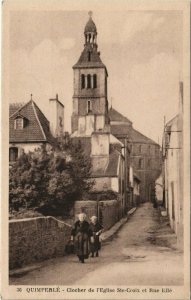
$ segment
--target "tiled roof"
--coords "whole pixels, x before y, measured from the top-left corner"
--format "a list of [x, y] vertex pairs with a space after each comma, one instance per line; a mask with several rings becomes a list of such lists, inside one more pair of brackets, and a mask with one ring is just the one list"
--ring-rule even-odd
[[137, 179], [138, 179], [139, 182], [141, 182], [141, 179], [140, 178], [134, 170], [133, 173], [133, 177]]
[[111, 133], [117, 137], [121, 136], [125, 136], [129, 135], [131, 130], [132, 130], [132, 127], [128, 125], [124, 124], [118, 124], [114, 125], [111, 125]]
[[9, 106], [9, 116], [10, 116], [17, 111], [24, 105], [26, 104], [24, 103], [11, 103]]
[[[52, 135], [49, 129], [49, 122], [36, 104], [33, 100], [30, 100], [29, 102], [23, 105], [19, 108], [13, 112], [13, 105], [10, 105], [10, 110], [14, 113], [10, 115], [9, 124], [9, 139], [11, 143], [24, 142], [22, 143], [29, 142], [48, 142], [52, 144], [55, 143], [55, 139]], [[17, 117], [20, 116], [24, 117], [27, 121], [27, 122], [23, 129], [14, 129], [14, 121], [16, 117]]]
[[111, 123], [112, 121], [123, 122], [127, 123], [131, 125], [132, 125], [132, 121], [131, 121], [126, 117], [121, 114], [113, 108], [111, 107], [109, 110], [109, 115]]
[[[82, 52], [80, 57], [78, 61], [73, 67], [74, 69], [77, 68], [92, 68], [90, 67], [105, 68], [106, 70], [106, 66], [102, 63], [100, 56], [98, 51], [97, 53], [97, 48], [92, 48], [92, 46], [87, 44]], [[89, 62], [88, 57], [88, 52], [91, 52], [91, 59]]]
[[130, 138], [133, 142], [141, 143], [156, 144], [157, 146], [157, 143], [151, 139], [147, 137], [138, 131], [133, 128], [132, 127]]
[[[127, 135], [130, 141], [140, 143], [157, 144], [156, 142], [149, 138], [144, 135], [132, 127], [132, 122], [127, 118], [114, 109], [112, 108], [110, 108], [109, 113], [111, 124], [111, 133], [117, 137], [118, 138], [123, 138], [121, 137]], [[119, 124], [112, 124], [112, 120], [114, 122], [119, 122]]]

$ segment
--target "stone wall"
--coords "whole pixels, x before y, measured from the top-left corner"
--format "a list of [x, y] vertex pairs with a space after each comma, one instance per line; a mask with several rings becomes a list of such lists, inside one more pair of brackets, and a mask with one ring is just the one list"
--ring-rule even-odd
[[115, 223], [119, 221], [119, 202], [116, 200], [106, 200], [104, 201], [100, 201], [99, 204], [99, 216], [102, 224], [104, 228], [104, 231], [107, 230], [112, 227]]
[[97, 201], [88, 200], [86, 201], [76, 201], [74, 205], [73, 215], [74, 215], [76, 221], [77, 219], [77, 215], [82, 212], [84, 212], [87, 216], [87, 221], [90, 221], [90, 217], [94, 215], [98, 216], [97, 215]]
[[102, 224], [104, 228], [104, 230], [107, 230], [115, 224], [120, 218], [120, 212], [119, 201], [115, 200], [108, 200], [102, 201], [96, 202], [98, 201], [87, 200], [89, 201], [76, 201], [75, 204], [73, 213], [76, 219], [77, 219], [77, 215], [82, 212], [86, 213], [87, 217], [87, 221], [90, 221], [90, 217], [94, 215], [98, 215], [99, 219], [99, 220]]
[[70, 238], [71, 226], [52, 217], [36, 217], [38, 218], [33, 218], [18, 220], [9, 220], [9, 261], [10, 269], [17, 268], [30, 263], [58, 256], [63, 256], [65, 251], [65, 246]]

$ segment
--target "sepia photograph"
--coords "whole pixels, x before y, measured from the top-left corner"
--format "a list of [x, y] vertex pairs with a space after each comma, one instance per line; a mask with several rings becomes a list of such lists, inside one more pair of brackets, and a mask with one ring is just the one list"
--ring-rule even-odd
[[189, 233], [190, 227], [189, 218], [190, 142], [189, 53], [190, 26], [189, 21], [190, 5], [189, 1], [135, 1], [64, 1], [41, 0], [29, 1], [5, 0], [2, 5], [3, 17], [2, 52], [3, 56], [2, 79], [3, 94], [2, 103], [2, 196], [3, 200], [2, 207], [2, 299], [186, 299], [190, 299], [189, 290], [190, 281], [189, 274]]

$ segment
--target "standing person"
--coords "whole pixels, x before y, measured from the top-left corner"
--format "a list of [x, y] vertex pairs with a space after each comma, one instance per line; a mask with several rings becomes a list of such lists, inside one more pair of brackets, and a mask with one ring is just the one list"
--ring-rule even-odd
[[75, 223], [72, 229], [71, 236], [71, 240], [74, 241], [74, 245], [76, 253], [81, 263], [84, 263], [84, 259], [86, 259], [89, 257], [90, 249], [90, 239], [92, 243], [93, 241], [93, 234], [91, 229], [89, 223], [85, 220], [86, 216], [84, 213], [80, 213], [78, 216], [79, 220], [75, 222]]
[[98, 221], [96, 216], [92, 216], [91, 218], [90, 227], [93, 233], [94, 241], [95, 242], [91, 243], [91, 251], [92, 255], [90, 256], [94, 257], [94, 253], [96, 253], [96, 257], [100, 256], [99, 255], [99, 252], [98, 252], [101, 248], [100, 235], [103, 229], [103, 227]]

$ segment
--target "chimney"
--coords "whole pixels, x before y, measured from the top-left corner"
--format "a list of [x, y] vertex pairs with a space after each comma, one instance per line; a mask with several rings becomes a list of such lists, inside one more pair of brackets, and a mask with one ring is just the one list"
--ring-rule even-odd
[[64, 131], [64, 105], [60, 102], [58, 98], [58, 94], [56, 94], [56, 97], [52, 99], [49, 99], [49, 112], [50, 120], [49, 118], [50, 124], [50, 128], [51, 132], [54, 137], [59, 137], [63, 135]]

